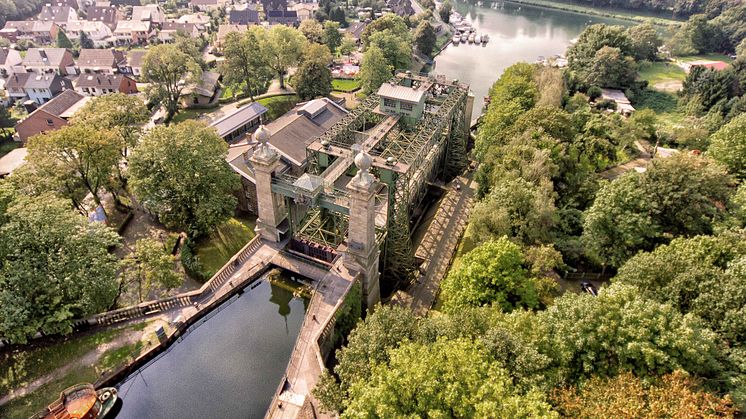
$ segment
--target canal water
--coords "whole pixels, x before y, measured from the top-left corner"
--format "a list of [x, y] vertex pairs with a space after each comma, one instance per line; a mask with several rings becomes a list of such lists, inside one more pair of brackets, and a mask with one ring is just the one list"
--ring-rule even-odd
[[455, 3], [455, 8], [476, 30], [479, 35], [486, 33], [489, 35], [489, 43], [480, 45], [464, 43], [456, 45], [449, 45], [435, 60], [434, 72], [458, 79], [471, 85], [475, 98], [473, 117], [478, 117], [484, 104], [483, 98], [488, 94], [489, 89], [507, 67], [518, 62], [535, 62], [539, 56], [547, 57], [557, 54], [564, 54], [571, 41], [579, 35], [588, 25], [598, 23], [612, 24], [630, 26], [632, 22], [506, 2], [485, 2], [484, 6], [473, 5], [460, 1]]
[[271, 284], [265, 276], [245, 289], [244, 293], [223, 304], [200, 323], [193, 325], [190, 332], [139, 373], [135, 373], [118, 386], [123, 402], [116, 419], [225, 418], [262, 418], [282, 378], [305, 314], [307, 300], [296, 296], [288, 288]]

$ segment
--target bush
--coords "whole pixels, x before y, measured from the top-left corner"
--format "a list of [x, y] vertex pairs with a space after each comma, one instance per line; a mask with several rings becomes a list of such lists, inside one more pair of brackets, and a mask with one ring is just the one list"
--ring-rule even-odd
[[586, 92], [588, 96], [591, 100], [594, 100], [602, 96], [602, 89], [597, 86], [591, 86]]
[[194, 251], [193, 243], [188, 237], [185, 241], [181, 251], [181, 262], [187, 274], [191, 277], [201, 282], [205, 282], [210, 279], [211, 275], [204, 270], [204, 266]]

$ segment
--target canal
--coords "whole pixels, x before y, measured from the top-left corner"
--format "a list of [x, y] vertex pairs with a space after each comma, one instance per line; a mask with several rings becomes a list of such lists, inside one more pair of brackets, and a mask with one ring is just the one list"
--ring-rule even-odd
[[458, 11], [476, 30], [479, 35], [486, 33], [489, 37], [489, 43], [480, 45], [469, 44], [449, 45], [435, 60], [434, 72], [458, 79], [470, 85], [475, 97], [473, 117], [477, 117], [480, 113], [484, 103], [483, 99], [488, 93], [490, 87], [506, 68], [517, 62], [535, 62], [539, 56], [549, 56], [557, 54], [564, 54], [571, 41], [579, 35], [587, 25], [598, 23], [613, 24], [629, 26], [632, 22], [506, 2], [485, 2], [483, 6], [469, 4], [460, 1], [455, 3], [454, 10]]
[[266, 275], [245, 289], [244, 293], [228, 301], [191, 328], [191, 331], [138, 373], [133, 374], [118, 386], [119, 394], [123, 401], [117, 419], [218, 418], [259, 418], [263, 417], [284, 372], [302, 323], [308, 301], [294, 294], [290, 281], [283, 278], [281, 286], [270, 283]]

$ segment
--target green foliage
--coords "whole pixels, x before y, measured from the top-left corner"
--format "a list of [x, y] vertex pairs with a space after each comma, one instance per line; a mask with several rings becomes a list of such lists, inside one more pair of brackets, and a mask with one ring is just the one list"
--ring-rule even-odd
[[321, 43], [324, 35], [324, 29], [320, 23], [313, 19], [306, 19], [300, 23], [298, 29], [309, 42], [314, 43]]
[[86, 32], [81, 31], [80, 34], [79, 42], [81, 50], [82, 49], [91, 49], [95, 48], [95, 45], [93, 41], [88, 35]]
[[291, 66], [296, 66], [300, 61], [307, 46], [307, 41], [301, 32], [296, 29], [283, 25], [273, 25], [260, 42], [260, 52], [263, 62], [272, 70], [273, 70], [279, 79], [281, 88], [285, 88], [284, 77]]
[[386, 364], [374, 365], [370, 381], [355, 383], [351, 389], [351, 403], [341, 417], [557, 417], [539, 392], [521, 394], [515, 390], [506, 372], [495, 365], [479, 345], [466, 339], [454, 340], [441, 339], [430, 345], [408, 343], [390, 351], [390, 361]]
[[195, 254], [194, 245], [191, 240], [187, 239], [185, 241], [180, 254], [180, 261], [186, 272], [190, 277], [195, 279], [200, 282], [206, 282], [212, 276], [211, 272], [206, 271], [204, 265], [198, 255]]
[[645, 173], [628, 173], [601, 188], [594, 203], [585, 213], [583, 238], [591, 255], [604, 265], [619, 266], [640, 250], [649, 250], [676, 237], [712, 233], [715, 222], [725, 215], [720, 205], [727, 202], [731, 193], [729, 189], [730, 178], [721, 166], [706, 158], [681, 154], [667, 159], [655, 160], [649, 165]]
[[705, 15], [700, 14], [689, 17], [688, 22], [681, 27], [674, 36], [669, 45], [673, 54], [683, 56], [711, 52], [722, 52], [728, 45], [728, 41], [726, 36], [720, 27], [708, 19]]
[[438, 11], [440, 17], [443, 22], [448, 23], [450, 22], [450, 15], [452, 11], [453, 7], [450, 1], [446, 0], [442, 4], [439, 10]]
[[149, 83], [146, 93], [151, 101], [162, 104], [166, 107], [167, 113], [166, 121], [170, 121], [178, 111], [179, 103], [183, 89], [188, 85], [200, 82], [201, 69], [193, 57], [183, 52], [175, 44], [160, 44], [150, 48], [143, 58], [142, 71], [141, 77], [144, 82]]
[[385, 82], [392, 77], [393, 68], [386, 60], [381, 49], [375, 46], [371, 46], [364, 54], [357, 78], [364, 93], [369, 94], [375, 91]]
[[335, 53], [342, 43], [343, 38], [342, 33], [339, 31], [340, 27], [340, 23], [333, 21], [325, 21], [323, 27], [322, 42], [327, 46], [332, 53]]
[[306, 52], [305, 60], [298, 69], [294, 77], [294, 86], [298, 95], [302, 100], [306, 100], [329, 95], [332, 89], [332, 75], [328, 65], [331, 60], [331, 54], [326, 46], [317, 44], [311, 44]]
[[502, 310], [508, 312], [518, 308], [537, 308], [539, 304], [535, 281], [529, 277], [523, 255], [519, 246], [509, 241], [505, 236], [482, 244], [467, 254], [461, 259], [459, 264], [450, 271], [441, 288], [443, 307], [446, 312], [455, 312], [465, 307], [477, 307], [487, 305], [496, 305]]
[[414, 34], [414, 41], [417, 48], [421, 53], [429, 56], [433, 51], [435, 47], [437, 37], [433, 28], [428, 21], [423, 20], [418, 25]]
[[91, 126], [100, 129], [116, 130], [122, 143], [122, 154], [125, 155], [125, 149], [134, 147], [141, 133], [141, 127], [149, 120], [149, 113], [143, 101], [138, 96], [131, 96], [120, 93], [115, 93], [93, 98], [77, 111], [71, 120], [73, 124], [79, 124]]
[[158, 126], [147, 133], [133, 151], [130, 161], [130, 174], [132, 188], [144, 207], [155, 214], [168, 228], [186, 231], [193, 237], [204, 234], [230, 217], [236, 205], [236, 200], [232, 193], [240, 186], [237, 176], [225, 161], [228, 146], [209, 126], [195, 121], [186, 121], [169, 127]]
[[336, 343], [344, 343], [347, 337], [359, 322], [363, 313], [362, 306], [362, 286], [360, 282], [355, 282], [349, 292], [344, 302], [335, 315], [336, 319], [334, 329]]
[[73, 45], [72, 43], [63, 30], [58, 30], [57, 32], [56, 45], [59, 48], [73, 49]]
[[175, 263], [175, 258], [159, 241], [149, 238], [143, 238], [136, 241], [134, 252], [130, 254], [124, 262], [129, 272], [127, 274], [132, 280], [138, 284], [138, 298], [141, 303], [146, 300], [154, 289], [161, 289], [170, 290], [181, 285], [183, 281], [183, 277], [174, 271]]
[[0, 335], [16, 343], [23, 343], [39, 331], [49, 334], [71, 333], [73, 320], [86, 317], [109, 308], [117, 294], [117, 274], [118, 264], [115, 256], [109, 253], [108, 249], [118, 244], [119, 239], [115, 232], [101, 223], [88, 223], [86, 219], [73, 211], [65, 200], [46, 195], [39, 197], [17, 196], [6, 210], [7, 221], [0, 228]]
[[634, 51], [633, 43], [626, 29], [621, 26], [610, 26], [602, 24], [596, 24], [587, 27], [578, 38], [577, 42], [570, 47], [567, 51], [568, 65], [571, 70], [577, 73], [582, 73], [588, 71], [599, 51], [606, 47], [613, 49], [618, 49], [619, 54], [623, 57], [632, 56]]
[[725, 165], [730, 173], [742, 180], [746, 179], [746, 113], [735, 118], [711, 136], [708, 152], [709, 156]]
[[644, 60], [651, 61], [656, 61], [657, 58], [658, 48], [662, 46], [662, 41], [658, 35], [654, 26], [651, 23], [647, 22], [627, 29], [627, 33], [629, 38], [632, 43], [632, 49], [635, 60], [640, 61]]
[[225, 59], [221, 64], [220, 70], [226, 84], [235, 88], [244, 87], [245, 91], [252, 100], [254, 96], [265, 89], [272, 77], [272, 71], [269, 67], [263, 55], [256, 52], [261, 51], [261, 43], [266, 35], [265, 30], [256, 26], [252, 26], [245, 32], [235, 32], [227, 35], [223, 48]]

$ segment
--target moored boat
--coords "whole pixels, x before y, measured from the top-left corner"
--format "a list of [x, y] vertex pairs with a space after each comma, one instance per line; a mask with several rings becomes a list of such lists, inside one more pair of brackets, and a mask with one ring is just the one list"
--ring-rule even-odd
[[475, 35], [476, 34], [472, 33], [468, 36], [468, 39], [467, 37], [469, 43], [474, 43], [475, 39]]
[[455, 34], [452, 39], [452, 43], [455, 44], [459, 44], [461, 38], [460, 38], [459, 34]]
[[466, 43], [468, 39], [468, 34], [466, 33], [462, 33], [460, 37], [460, 41]]
[[482, 42], [481, 40], [481, 36], [480, 35], [476, 35], [474, 41], [477, 45], [478, 44]]
[[481, 42], [485, 44], [488, 42], [489, 38], [488, 34], [483, 34], [481, 37]]
[[65, 389], [60, 395], [60, 397], [51, 404], [43, 411], [32, 417], [32, 419], [102, 419], [110, 412], [117, 402], [118, 396], [116, 388], [103, 388], [97, 391], [92, 384], [85, 383], [76, 385]]

